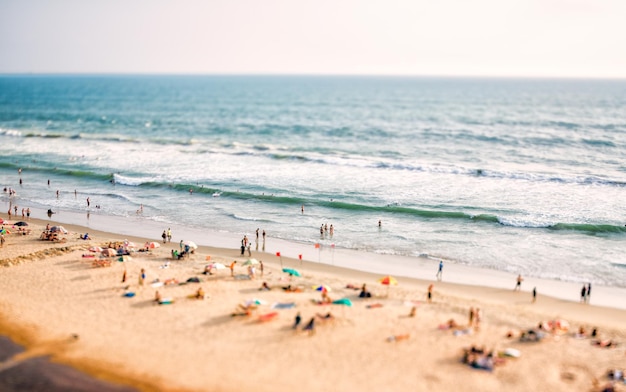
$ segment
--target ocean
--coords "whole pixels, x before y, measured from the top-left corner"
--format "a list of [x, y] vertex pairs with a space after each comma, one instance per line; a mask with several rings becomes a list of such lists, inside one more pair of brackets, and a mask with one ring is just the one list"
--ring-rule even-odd
[[[584, 80], [313, 76], [270, 76], [0, 75], [0, 187], [8, 189], [0, 195], [3, 213], [12, 205], [40, 212], [40, 219], [49, 208], [59, 213], [53, 217], [84, 216], [78, 223], [90, 226], [100, 217], [126, 222], [135, 234], [157, 238], [166, 227], [186, 228], [200, 234], [194, 242], [237, 249], [242, 235], [254, 238], [257, 227], [270, 237], [312, 249], [305, 257], [318, 262], [317, 249], [352, 250], [374, 255], [408, 256], [417, 262], [426, 259], [553, 280], [626, 288], [626, 80]], [[321, 225], [333, 225], [334, 232], [319, 233]], [[9, 197], [8, 188], [17, 192]]]

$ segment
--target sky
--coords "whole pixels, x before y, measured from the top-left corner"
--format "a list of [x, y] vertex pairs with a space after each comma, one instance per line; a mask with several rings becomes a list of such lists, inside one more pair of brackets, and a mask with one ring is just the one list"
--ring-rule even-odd
[[242, 0], [0, 0], [0, 73], [113, 73], [138, 74], [314, 74], [535, 77], [626, 78], [626, 0]]

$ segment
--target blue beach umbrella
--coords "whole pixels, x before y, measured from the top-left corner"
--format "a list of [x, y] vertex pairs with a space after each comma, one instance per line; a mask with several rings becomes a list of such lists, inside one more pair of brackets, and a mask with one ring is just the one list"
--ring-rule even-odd
[[326, 285], [323, 284], [318, 286], [313, 286], [313, 289], [317, 291], [323, 291], [330, 292], [331, 290], [331, 288]]

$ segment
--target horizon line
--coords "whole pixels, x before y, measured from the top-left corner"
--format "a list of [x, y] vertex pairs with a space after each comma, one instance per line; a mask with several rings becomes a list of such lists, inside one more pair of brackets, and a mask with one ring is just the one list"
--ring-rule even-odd
[[369, 77], [392, 78], [418, 78], [463, 79], [504, 79], [575, 80], [626, 80], [626, 76], [565, 76], [543, 75], [475, 75], [469, 74], [465, 75], [459, 74], [408, 74], [362, 73], [287, 73], [269, 72], [265, 73], [261, 72], [256, 73], [252, 72], [235, 72], [231, 73], [225, 72], [0, 72], [0, 76], [115, 76], [236, 76], [299, 77]]

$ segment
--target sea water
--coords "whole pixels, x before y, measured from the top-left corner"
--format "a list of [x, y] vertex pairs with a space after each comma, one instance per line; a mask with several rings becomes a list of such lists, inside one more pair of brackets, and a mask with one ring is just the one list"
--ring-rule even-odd
[[[424, 258], [541, 278], [626, 288], [626, 80], [577, 80], [306, 76], [83, 76], [0, 76], [0, 186], [16, 190], [15, 196], [0, 192], [0, 206], [58, 211], [57, 219], [77, 215], [121, 219], [144, 236], [159, 238], [162, 230], [173, 225], [202, 233], [195, 242], [237, 248], [244, 233], [254, 239], [257, 227], [272, 238], [307, 246], [315, 260], [320, 249], [353, 250], [381, 255], [407, 256], [417, 263]], [[334, 233], [320, 232], [321, 225], [333, 225]]]

